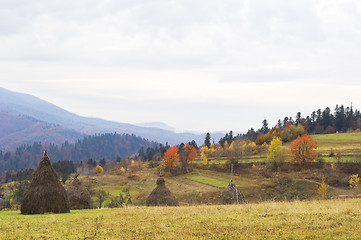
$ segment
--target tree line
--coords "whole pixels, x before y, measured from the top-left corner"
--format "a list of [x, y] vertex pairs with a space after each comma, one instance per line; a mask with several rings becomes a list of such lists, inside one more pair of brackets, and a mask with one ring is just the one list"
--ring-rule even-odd
[[[361, 114], [359, 110], [354, 110], [352, 106], [348, 107], [336, 105], [333, 113], [329, 107], [326, 107], [323, 111], [319, 108], [317, 111], [313, 111], [309, 116], [302, 117], [301, 111], [297, 113], [295, 119], [286, 116], [282, 121], [278, 119], [277, 125], [280, 127], [284, 127], [290, 123], [296, 125], [302, 125], [309, 134], [327, 134], [339, 132], [355, 131], [359, 131], [361, 127]], [[265, 119], [262, 127], [259, 131], [265, 133], [269, 130], [267, 121]]]
[[[72, 144], [67, 141], [60, 146], [53, 144], [47, 144], [47, 147], [50, 159], [54, 162], [64, 160], [77, 162], [86, 161], [89, 159], [103, 159], [114, 160], [127, 157], [138, 152], [140, 148], [156, 147], [158, 144], [136, 136], [128, 134], [107, 133], [105, 134], [99, 134], [91, 136], [88, 136]], [[41, 159], [44, 149], [44, 145], [39, 142], [35, 142], [31, 145], [21, 145], [13, 152], [0, 152], [0, 172], [10, 170], [32, 168], [36, 167]]]

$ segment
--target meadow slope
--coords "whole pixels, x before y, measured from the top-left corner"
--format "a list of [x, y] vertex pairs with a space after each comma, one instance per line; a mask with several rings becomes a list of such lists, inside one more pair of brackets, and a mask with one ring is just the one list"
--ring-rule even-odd
[[83, 210], [72, 211], [68, 214], [22, 215], [18, 212], [8, 211], [0, 213], [0, 239], [361, 239], [361, 199], [356, 199], [341, 200], [278, 202], [224, 206], [217, 205], [209, 206], [157, 207], [129, 207], [117, 209]]

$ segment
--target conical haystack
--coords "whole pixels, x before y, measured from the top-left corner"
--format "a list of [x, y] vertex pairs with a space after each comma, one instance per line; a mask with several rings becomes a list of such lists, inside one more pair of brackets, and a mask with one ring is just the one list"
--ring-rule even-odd
[[157, 186], [151, 193], [148, 197], [146, 201], [146, 205], [149, 206], [177, 206], [179, 205], [178, 201], [165, 185], [165, 181], [164, 178], [160, 177], [157, 180]]
[[67, 193], [71, 209], [90, 209], [92, 206], [91, 200], [91, 196], [89, 192], [76, 177], [75, 177], [71, 185], [67, 190]]
[[231, 180], [225, 191], [222, 193], [219, 199], [220, 204], [236, 204], [245, 202], [243, 194], [240, 192], [239, 191], [233, 181]]
[[44, 155], [37, 168], [33, 174], [32, 181], [28, 189], [25, 193], [22, 201], [21, 210], [21, 214], [42, 214], [47, 212], [60, 213], [69, 213], [70, 211], [68, 198], [66, 192], [64, 188], [60, 182], [57, 174], [51, 165], [49, 158], [45, 149]]

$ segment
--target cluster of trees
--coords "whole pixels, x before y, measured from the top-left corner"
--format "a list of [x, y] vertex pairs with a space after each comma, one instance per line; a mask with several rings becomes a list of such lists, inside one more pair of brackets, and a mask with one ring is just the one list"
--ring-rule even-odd
[[[280, 128], [288, 127], [287, 125], [303, 126], [304, 130], [310, 134], [327, 134], [339, 132], [355, 131], [359, 131], [361, 127], [361, 114], [359, 110], [353, 110], [353, 107], [347, 107], [336, 105], [333, 114], [329, 107], [326, 107], [323, 111], [320, 109], [311, 113], [310, 116], [302, 117], [301, 111], [297, 113], [295, 119], [286, 116], [283, 120], [284, 121], [278, 120], [276, 127]], [[267, 120], [264, 120], [261, 128], [257, 131], [250, 129], [246, 135], [250, 140], [256, 140], [259, 134], [265, 134], [270, 131]]]
[[[136, 136], [127, 134], [107, 133], [109, 134], [104, 134], [85, 137], [84, 139], [80, 140], [73, 144], [69, 144], [67, 141], [60, 146], [49, 144], [47, 146], [50, 159], [55, 162], [58, 161], [65, 160], [77, 162], [78, 161], [85, 161], [90, 158], [97, 159], [101, 159], [103, 158], [115, 160], [118, 158], [122, 158], [137, 153], [141, 147], [145, 148], [157, 146], [158, 144]], [[33, 142], [35, 143], [32, 145], [23, 145], [17, 148], [15, 152], [8, 152], [4, 153], [0, 151], [0, 172], [8, 170], [13, 170], [29, 168], [33, 168], [37, 166], [43, 154], [44, 146], [40, 143]]]
[[139, 150], [138, 153], [139, 158], [140, 158], [142, 162], [154, 160], [152, 161], [162, 161], [160, 160], [164, 157], [164, 153], [171, 147], [168, 144], [167, 142], [166, 145], [160, 144], [153, 147], [150, 147], [152, 146], [146, 148], [142, 146]]
[[[266, 119], [262, 123], [262, 127], [256, 131], [253, 128], [249, 129], [247, 133], [243, 135], [239, 135], [235, 138], [245, 138], [256, 143], [258, 145], [265, 143], [270, 143], [275, 137], [279, 137], [284, 142], [290, 142], [305, 133], [314, 134], [327, 134], [339, 132], [354, 131], [360, 131], [361, 125], [361, 114], [359, 110], [353, 110], [352, 106], [348, 107], [340, 106], [337, 105], [333, 114], [330, 108], [326, 107], [323, 111], [320, 109], [313, 111], [310, 116], [302, 117], [301, 111], [297, 113], [295, 119], [286, 116], [282, 122], [280, 119], [274, 127], [270, 128]], [[227, 140], [232, 140], [233, 137], [230, 131], [230, 133], [220, 140], [220, 142]]]
[[261, 145], [265, 143], [269, 144], [273, 139], [277, 137], [281, 139], [284, 142], [289, 142], [304, 134], [306, 132], [303, 126], [299, 124], [297, 125], [293, 125], [292, 123], [288, 122], [283, 126], [281, 126], [277, 125], [270, 130], [265, 133], [260, 133], [258, 134], [256, 140], [255, 138], [255, 142], [257, 145]]
[[[258, 145], [254, 142], [239, 137], [235, 137], [229, 144], [227, 140], [223, 142], [221, 141], [217, 144], [211, 143], [209, 147], [205, 144], [201, 147], [200, 151], [200, 155], [201, 159], [203, 165], [207, 165], [208, 161], [213, 158], [226, 158], [230, 160], [230, 161], [234, 163], [246, 156], [254, 155], [260, 153], [265, 153], [268, 149], [268, 145], [265, 143], [261, 145]], [[231, 134], [226, 134], [226, 136], [231, 136]]]
[[164, 157], [163, 159], [167, 166], [167, 169], [170, 174], [172, 172], [171, 171], [175, 166], [177, 162], [180, 162], [181, 168], [180, 172], [185, 173], [189, 172], [189, 167], [193, 160], [197, 157], [198, 153], [197, 146], [195, 146], [191, 143], [182, 144], [180, 146], [176, 146], [176, 145], [170, 148], [164, 153]]
[[272, 161], [277, 163], [281, 163], [287, 161], [290, 156], [291, 158], [291, 162], [302, 165], [305, 165], [317, 159], [318, 155], [317, 150], [316, 152], [317, 146], [317, 142], [313, 139], [311, 135], [305, 134], [299, 136], [294, 140], [291, 143], [289, 147], [289, 151], [282, 147], [282, 141], [279, 137], [275, 137], [271, 142], [269, 148], [269, 152], [267, 158]]

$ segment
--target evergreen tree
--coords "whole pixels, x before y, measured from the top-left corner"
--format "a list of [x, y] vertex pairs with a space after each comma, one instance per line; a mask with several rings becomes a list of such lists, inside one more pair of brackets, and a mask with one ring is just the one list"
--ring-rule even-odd
[[337, 104], [335, 110], [335, 122], [336, 130], [339, 131], [343, 131], [345, 123], [345, 112], [344, 107], [342, 104], [339, 108]]
[[300, 122], [301, 118], [301, 112], [298, 112], [296, 116], [296, 121], [295, 122], [297, 126]]
[[266, 119], [264, 119], [262, 123], [263, 123], [261, 130], [262, 133], [265, 134], [269, 132], [268, 123]]
[[326, 107], [322, 113], [322, 126], [323, 126], [325, 130], [327, 127], [332, 125], [333, 116], [332, 116], [330, 108], [327, 107], [327, 109]]
[[252, 127], [249, 131], [248, 129], [246, 136], [248, 140], [249, 138], [249, 140], [254, 142], [255, 141], [257, 137], [257, 133], [255, 132], [253, 128]]
[[211, 137], [209, 132], [207, 132], [206, 135], [204, 143], [204, 145], [208, 147], [209, 148], [211, 144]]
[[283, 121], [283, 127], [285, 127], [287, 123], [289, 120], [290, 119], [286, 116]]

